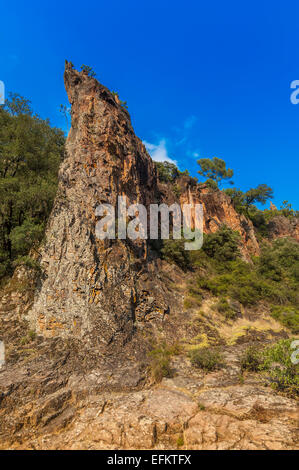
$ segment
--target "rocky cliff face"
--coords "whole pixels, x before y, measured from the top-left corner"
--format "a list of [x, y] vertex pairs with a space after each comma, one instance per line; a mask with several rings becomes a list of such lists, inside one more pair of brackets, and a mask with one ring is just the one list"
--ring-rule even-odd
[[[65, 159], [60, 168], [58, 192], [47, 230], [45, 243], [40, 249], [41, 275], [37, 282], [31, 271], [24, 268], [18, 269], [5, 289], [0, 292], [0, 337], [6, 345], [6, 365], [0, 369], [0, 449], [16, 448], [55, 449], [130, 449], [134, 448], [167, 449], [291, 449], [299, 447], [296, 433], [297, 405], [295, 400], [276, 395], [271, 389], [265, 388], [258, 374], [249, 373], [240, 384], [240, 354], [252, 339], [267, 342], [272, 339], [287, 337], [288, 331], [270, 317], [266, 309], [240, 309], [234, 322], [226, 321], [214, 308], [216, 298], [204, 298], [200, 309], [185, 306], [184, 302], [192, 276], [161, 260], [144, 242], [123, 240], [98, 240], [95, 235], [95, 209], [100, 202], [117, 206], [117, 195], [127, 195], [128, 204], [139, 202], [145, 205], [156, 202], [202, 203], [204, 207], [204, 229], [207, 233], [216, 231], [223, 222], [241, 233], [244, 258], [259, 251], [252, 224], [234, 211], [228, 197], [222, 193], [203, 190], [186, 178], [180, 181], [180, 195], [172, 193], [170, 186], [159, 184], [154, 166], [142, 143], [134, 134], [128, 113], [109, 90], [82, 72], [75, 71], [67, 62], [64, 79], [72, 109], [72, 127], [67, 140]], [[189, 349], [208, 340], [222, 346], [227, 366], [218, 371], [206, 373], [191, 366], [188, 356], [179, 352], [171, 359], [172, 376], [155, 385], [149, 378], [147, 350], [164, 340], [171, 344], [180, 341]], [[273, 229], [274, 236], [290, 233], [290, 227]]]
[[[67, 62], [64, 77], [66, 88], [72, 108], [72, 124], [66, 145], [66, 155], [59, 172], [59, 188], [46, 233], [46, 242], [41, 252], [41, 265], [43, 272], [40, 288], [37, 292], [33, 307], [28, 317], [33, 329], [47, 337], [71, 335], [102, 347], [120, 342], [126, 342], [132, 336], [136, 317], [140, 317], [140, 311], [150, 311], [151, 307], [145, 305], [144, 286], [138, 290], [138, 267], [134, 266], [134, 257], [147, 263], [147, 242], [120, 240], [98, 240], [95, 235], [96, 217], [96, 206], [107, 202], [117, 209], [118, 196], [126, 195], [128, 204], [140, 203], [148, 207], [150, 203], [169, 202], [158, 186], [155, 167], [144, 146], [134, 133], [128, 112], [121, 105], [117, 97], [95, 79], [82, 72], [78, 72]], [[204, 211], [204, 231], [215, 232], [221, 224], [225, 223], [241, 234], [243, 241], [243, 253], [245, 257], [259, 252], [251, 222], [235, 212], [228, 197], [220, 192], [201, 191], [198, 186], [192, 188], [186, 184], [179, 203], [202, 203]], [[169, 305], [159, 302], [158, 309], [167, 311]]]
[[140, 203], [146, 206], [157, 199], [157, 181], [155, 168], [141, 141], [135, 136], [128, 113], [120, 104], [118, 99], [106, 88], [83, 72], [77, 72], [67, 62], [64, 77], [65, 85], [72, 108], [72, 125], [66, 144], [66, 156], [59, 173], [59, 189], [46, 234], [46, 244], [42, 250], [41, 265], [44, 273], [41, 286], [29, 316], [33, 328], [45, 336], [52, 336], [70, 334], [95, 343], [106, 345], [120, 339], [125, 342], [132, 334], [135, 317], [135, 308], [137, 298], [135, 272], [132, 262], [134, 256], [142, 260], [146, 255], [146, 245], [139, 242], [129, 244], [121, 241], [97, 240], [95, 234], [96, 217], [95, 211], [98, 204], [108, 203], [117, 208], [117, 196], [126, 195], [128, 204]]
[[231, 229], [240, 233], [242, 242], [241, 251], [245, 259], [250, 259], [250, 255], [259, 255], [259, 245], [256, 238], [252, 222], [242, 215], [238, 214], [232, 205], [230, 198], [224, 193], [220, 191], [212, 191], [208, 189], [201, 189], [198, 185], [194, 187], [187, 186], [181, 197], [181, 203], [188, 203], [192, 204], [201, 203], [203, 206], [204, 220], [203, 219], [204, 224], [203, 228], [205, 233], [213, 233], [217, 231], [221, 225], [225, 224], [231, 228]]
[[250, 260], [250, 256], [259, 254], [260, 250], [258, 242], [256, 238], [252, 222], [243, 215], [238, 214], [232, 205], [231, 200], [226, 194], [219, 190], [212, 190], [208, 188], [204, 188], [196, 183], [189, 177], [185, 176], [181, 176], [177, 183], [180, 195], [176, 196], [173, 191], [171, 185], [167, 185], [160, 182], [159, 187], [162, 199], [166, 203], [171, 204], [178, 201], [180, 205], [189, 204], [193, 206], [196, 204], [202, 204], [203, 208], [203, 229], [204, 233], [213, 233], [217, 231], [221, 225], [227, 225], [233, 230], [239, 232], [241, 236], [242, 243], [240, 248], [243, 256], [246, 260]]

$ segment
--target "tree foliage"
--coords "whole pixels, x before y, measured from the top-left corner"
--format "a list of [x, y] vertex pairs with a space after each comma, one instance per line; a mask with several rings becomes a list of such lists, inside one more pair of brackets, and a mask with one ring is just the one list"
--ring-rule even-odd
[[163, 183], [174, 182], [179, 176], [179, 171], [175, 164], [166, 161], [164, 162], [155, 162], [155, 165], [157, 169], [160, 181], [165, 182]]
[[239, 189], [233, 188], [229, 188], [225, 189], [225, 193], [230, 196], [235, 209], [240, 213], [244, 213], [248, 214], [249, 210], [249, 207], [256, 203], [260, 203], [264, 205], [269, 199], [273, 199], [273, 189], [265, 184], [259, 184], [256, 188], [252, 188], [245, 192], [243, 192]]
[[154, 162], [155, 165], [157, 169], [159, 180], [164, 183], [175, 183], [176, 180], [181, 176], [185, 176], [189, 177], [191, 185], [192, 184], [193, 185], [197, 183], [197, 178], [191, 177], [188, 171], [189, 170], [180, 171], [175, 164], [166, 161], [164, 162]]
[[273, 199], [273, 192], [272, 188], [271, 188], [265, 184], [261, 184], [256, 187], [258, 188], [253, 188], [247, 191], [244, 196], [245, 200], [245, 203], [247, 210], [250, 205], [257, 203], [265, 204], [269, 199]]
[[167, 239], [163, 240], [163, 244], [161, 250], [161, 254], [164, 259], [170, 262], [173, 262], [179, 266], [183, 270], [190, 268], [190, 252], [186, 250], [184, 246], [186, 241], [185, 239]]
[[224, 225], [215, 233], [209, 234], [204, 236], [204, 241], [202, 249], [210, 258], [213, 258], [220, 262], [231, 261], [237, 259], [240, 255], [239, 246], [241, 239], [239, 234], [228, 227]]
[[45, 225], [51, 209], [56, 191], [58, 168], [63, 157], [64, 135], [62, 131], [56, 128], [52, 128], [47, 120], [43, 120], [32, 112], [30, 101], [17, 94], [11, 94], [4, 108], [0, 108], [0, 277], [10, 272], [14, 262], [18, 257], [26, 255], [33, 244], [41, 240]]
[[232, 169], [227, 169], [225, 161], [216, 157], [211, 158], [213, 159], [204, 158], [197, 161], [201, 169], [197, 172], [202, 176], [208, 179], [209, 183], [213, 186], [213, 182], [217, 186], [225, 180], [229, 180], [233, 175], [234, 173]]

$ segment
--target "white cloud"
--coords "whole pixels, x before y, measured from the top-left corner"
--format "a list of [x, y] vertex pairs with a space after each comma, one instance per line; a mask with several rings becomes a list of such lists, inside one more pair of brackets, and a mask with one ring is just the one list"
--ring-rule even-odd
[[192, 129], [196, 123], [197, 121], [197, 117], [193, 115], [192, 115], [185, 119], [185, 120], [182, 126], [178, 128], [177, 126], [175, 129], [177, 135], [177, 139], [175, 143], [176, 146], [180, 146], [184, 144], [187, 144], [190, 138], [190, 134]]
[[146, 141], [142, 141], [151, 156], [152, 159], [157, 162], [162, 162], [166, 161], [174, 164], [177, 165], [177, 162], [169, 157], [168, 154], [166, 146], [166, 141], [167, 140], [163, 139], [159, 141], [158, 145], [153, 144]]

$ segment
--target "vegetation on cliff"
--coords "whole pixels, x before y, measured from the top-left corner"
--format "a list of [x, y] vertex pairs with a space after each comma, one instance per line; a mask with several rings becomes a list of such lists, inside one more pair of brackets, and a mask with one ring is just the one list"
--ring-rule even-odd
[[271, 308], [271, 315], [294, 333], [299, 333], [298, 287], [299, 245], [294, 239], [283, 238], [275, 240], [272, 244], [263, 243], [260, 257], [253, 257], [250, 264], [241, 258], [239, 247], [241, 241], [238, 233], [223, 225], [216, 233], [204, 235], [204, 243], [201, 250], [192, 252], [185, 252], [183, 240], [165, 240], [161, 252], [165, 259], [176, 263], [183, 269], [193, 269], [193, 281], [190, 287], [190, 296], [201, 298], [206, 291], [220, 298], [219, 308], [229, 316], [231, 311], [228, 301], [239, 301], [243, 306], [255, 305], [261, 302], [267, 303]]
[[39, 243], [42, 239], [46, 223], [52, 207], [58, 183], [58, 169], [63, 157], [64, 147], [64, 133], [59, 129], [51, 127], [50, 123], [33, 113], [29, 101], [19, 95], [11, 94], [4, 107], [0, 107], [0, 245], [0, 279], [10, 274], [16, 264], [28, 254], [31, 248]]
[[293, 350], [291, 346], [292, 341], [288, 339], [285, 340], [281, 340], [275, 344], [259, 350], [251, 346], [246, 349], [240, 359], [242, 372], [243, 371], [261, 372], [271, 384], [273, 388], [286, 393], [291, 396], [295, 397], [299, 396], [299, 383], [298, 366], [291, 361], [291, 358]]

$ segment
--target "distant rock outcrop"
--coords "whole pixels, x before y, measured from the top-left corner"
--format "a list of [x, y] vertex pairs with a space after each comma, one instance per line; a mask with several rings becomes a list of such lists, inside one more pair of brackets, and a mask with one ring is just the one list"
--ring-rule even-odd
[[270, 210], [272, 211], [277, 210], [277, 208], [270, 200]]
[[277, 216], [272, 218], [269, 222], [267, 226], [269, 237], [272, 240], [279, 238], [283, 238], [288, 237], [293, 238], [299, 242], [299, 219], [295, 217], [290, 218], [282, 216]]
[[215, 191], [207, 189], [200, 189], [200, 186], [196, 186], [193, 191], [190, 187], [181, 196], [181, 202], [196, 203], [200, 203], [203, 205], [204, 219], [204, 233], [213, 233], [217, 231], [221, 225], [226, 225], [231, 228], [231, 229], [240, 233], [242, 242], [241, 247], [241, 251], [245, 259], [249, 259], [251, 255], [259, 255], [259, 245], [255, 236], [254, 228], [252, 222], [243, 215], [238, 214], [234, 208], [229, 197], [221, 191]]
[[176, 197], [170, 185], [164, 184], [160, 182], [159, 187], [162, 195], [162, 199], [169, 204], [173, 203], [177, 199], [181, 206], [184, 204], [191, 204], [192, 207], [196, 204], [202, 204], [203, 208], [203, 229], [204, 233], [213, 233], [217, 231], [221, 225], [226, 225], [235, 231], [240, 232], [242, 243], [240, 248], [244, 259], [249, 260], [251, 255], [258, 255], [260, 251], [258, 242], [256, 238], [254, 228], [252, 222], [243, 215], [240, 215], [234, 208], [230, 198], [223, 192], [219, 190], [214, 190], [195, 183], [193, 179], [187, 176], [181, 176], [178, 181], [179, 191], [180, 195]]

